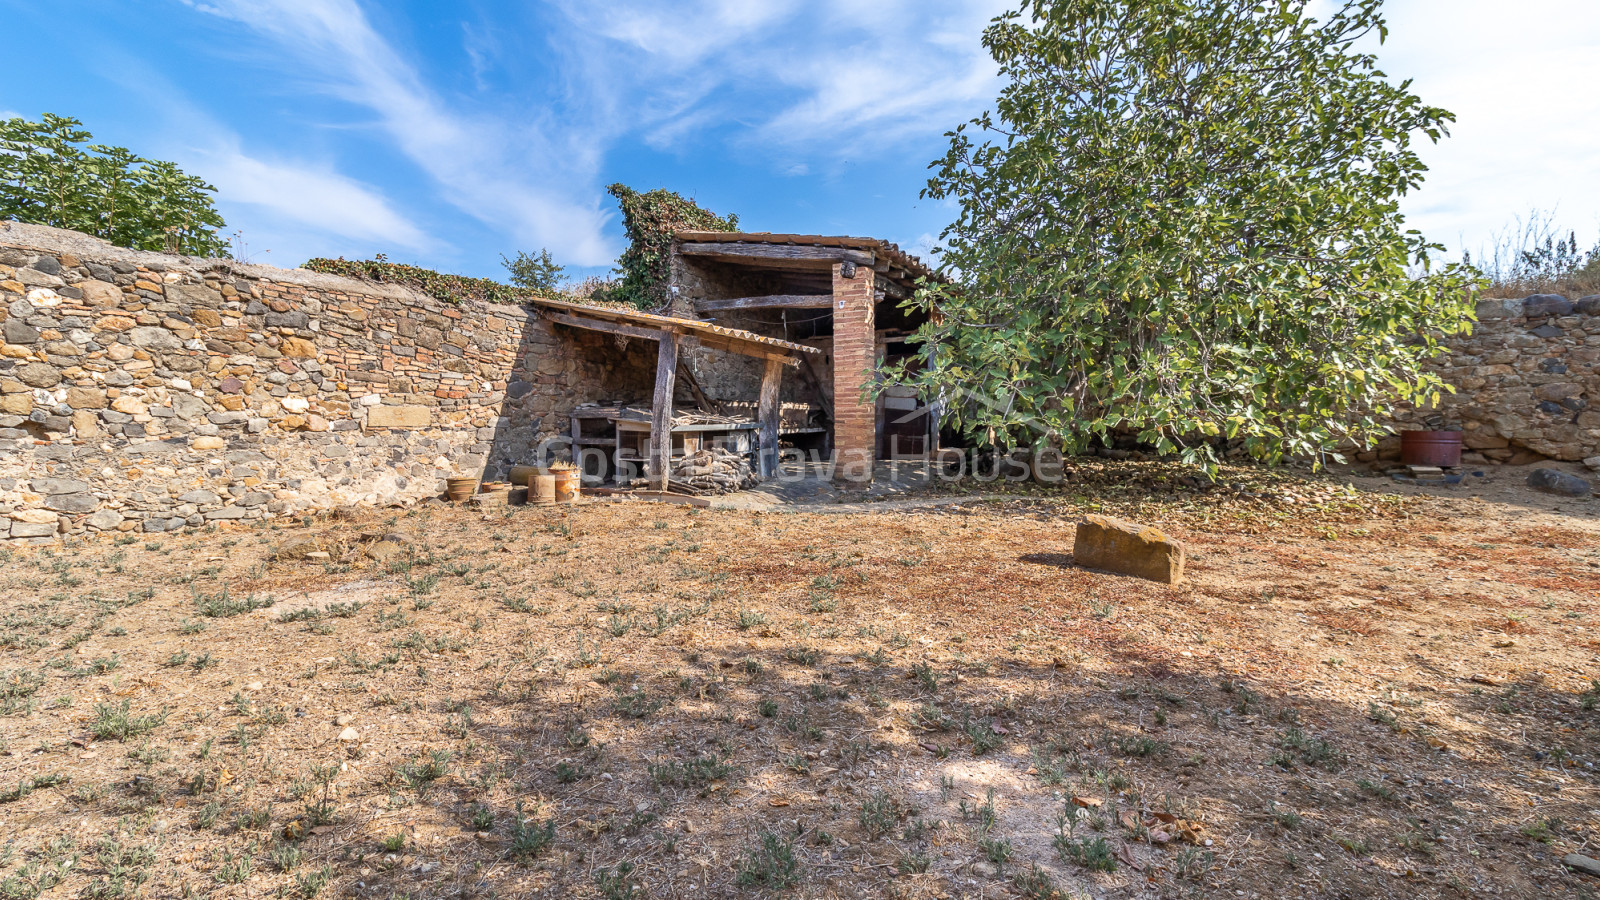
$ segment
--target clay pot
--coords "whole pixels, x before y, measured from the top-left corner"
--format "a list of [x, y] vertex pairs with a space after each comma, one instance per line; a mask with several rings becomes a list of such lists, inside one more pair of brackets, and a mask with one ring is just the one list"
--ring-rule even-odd
[[478, 479], [474, 477], [450, 477], [446, 479], [447, 487], [446, 494], [448, 499], [454, 502], [459, 502], [471, 499], [476, 492], [478, 483]]

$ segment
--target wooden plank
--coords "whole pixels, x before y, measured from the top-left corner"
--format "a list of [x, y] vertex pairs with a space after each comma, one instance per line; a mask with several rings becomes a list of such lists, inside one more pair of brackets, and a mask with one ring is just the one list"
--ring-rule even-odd
[[831, 308], [832, 299], [831, 295], [775, 295], [699, 301], [695, 304], [697, 311], [703, 312], [758, 309], [822, 309]]
[[586, 488], [582, 491], [584, 495], [616, 502], [636, 501], [674, 503], [704, 508], [710, 507], [710, 501], [701, 497], [656, 491], [646, 491], [623, 489], [595, 488]]
[[563, 313], [545, 312], [544, 316], [555, 323], [577, 328], [599, 331], [650, 340], [661, 340], [668, 332], [661, 330], [653, 330], [625, 324], [581, 317]]
[[779, 400], [782, 375], [784, 367], [782, 363], [769, 359], [766, 364], [761, 384], [758, 411], [761, 446], [759, 465], [759, 473], [762, 480], [772, 477], [777, 471], [778, 430], [781, 407]]
[[873, 253], [840, 247], [833, 247], [745, 242], [684, 242], [679, 245], [679, 253], [686, 256], [698, 256], [736, 260], [750, 259], [771, 260], [842, 262], [846, 261], [868, 266], [874, 265], [875, 258]]
[[809, 358], [802, 357], [801, 362], [805, 372], [809, 375], [816, 387], [819, 404], [827, 416], [830, 425], [835, 421], [831, 383], [826, 382], [822, 379]]
[[652, 404], [652, 419], [650, 441], [651, 484], [656, 490], [665, 491], [669, 477], [672, 446], [671, 434], [673, 414], [673, 399], [678, 358], [678, 335], [664, 333], [659, 342], [658, 359]]
[[685, 378], [698, 404], [704, 409], [710, 412], [716, 413], [720, 412], [720, 405], [713, 402], [704, 392], [688, 362], [680, 359], [679, 366], [679, 371]]
[[799, 365], [799, 360], [796, 356], [785, 354], [770, 346], [719, 335], [702, 334], [696, 335], [696, 340], [700, 345], [713, 349], [770, 360], [777, 360], [786, 365]]

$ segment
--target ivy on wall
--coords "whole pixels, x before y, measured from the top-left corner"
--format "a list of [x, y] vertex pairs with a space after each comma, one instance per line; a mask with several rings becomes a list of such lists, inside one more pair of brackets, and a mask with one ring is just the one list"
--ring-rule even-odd
[[[736, 232], [738, 216], [720, 217], [674, 192], [662, 188], [641, 193], [619, 183], [608, 186], [608, 192], [619, 200], [629, 245], [618, 260], [618, 280], [591, 279], [551, 296], [601, 306], [626, 306], [647, 309], [665, 305], [670, 274], [670, 252], [673, 236], [680, 231], [692, 230]], [[389, 262], [382, 253], [369, 260], [314, 258], [301, 265], [304, 269], [380, 283], [389, 283], [412, 288], [446, 303], [458, 304], [467, 299], [495, 303], [523, 304], [542, 293], [488, 279], [446, 274], [415, 266]]]
[[456, 304], [469, 300], [494, 303], [521, 304], [538, 295], [533, 291], [504, 284], [488, 279], [446, 274], [411, 265], [388, 262], [385, 255], [379, 254], [372, 260], [355, 260], [315, 258], [304, 263], [301, 268], [321, 273], [338, 275], [372, 282], [396, 284], [414, 289], [441, 301]]
[[609, 186], [607, 191], [618, 200], [629, 245], [617, 262], [621, 277], [607, 292], [607, 298], [641, 308], [659, 307], [667, 303], [667, 285], [670, 274], [670, 249], [674, 234], [680, 231], [693, 230], [734, 232], [738, 230], [738, 216], [720, 217], [672, 191], [659, 189], [641, 193], [617, 182]]

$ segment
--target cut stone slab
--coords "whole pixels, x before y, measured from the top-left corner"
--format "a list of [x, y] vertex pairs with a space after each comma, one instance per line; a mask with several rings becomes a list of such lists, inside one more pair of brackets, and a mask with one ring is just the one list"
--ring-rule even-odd
[[1562, 863], [1575, 870], [1581, 871], [1593, 876], [1600, 877], [1600, 861], [1577, 853], [1572, 853], [1562, 857]]
[[1589, 496], [1594, 488], [1585, 478], [1553, 469], [1541, 468], [1532, 472], [1527, 479], [1527, 484], [1535, 490], [1556, 495], [1581, 498]]
[[1158, 529], [1099, 515], [1090, 515], [1077, 525], [1074, 547], [1074, 560], [1078, 565], [1142, 578], [1168, 584], [1182, 583], [1185, 555], [1184, 547]]
[[431, 412], [427, 406], [378, 406], [370, 409], [367, 415], [367, 428], [425, 428], [430, 424]]

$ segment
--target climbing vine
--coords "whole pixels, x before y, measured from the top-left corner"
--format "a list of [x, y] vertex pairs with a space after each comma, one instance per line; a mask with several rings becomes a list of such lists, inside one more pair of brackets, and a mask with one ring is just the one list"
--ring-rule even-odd
[[469, 300], [497, 303], [521, 304], [536, 296], [537, 292], [504, 284], [488, 279], [446, 274], [415, 266], [389, 262], [384, 254], [379, 254], [372, 260], [356, 260], [313, 258], [300, 267], [313, 271], [381, 283], [390, 283], [412, 288], [444, 302], [456, 304]]
[[617, 182], [609, 186], [607, 191], [619, 200], [629, 245], [618, 260], [618, 268], [622, 277], [607, 292], [607, 298], [641, 308], [657, 307], [667, 303], [667, 284], [670, 273], [670, 249], [674, 233], [687, 230], [737, 232], [738, 216], [720, 217], [676, 193], [663, 188], [641, 193]]

